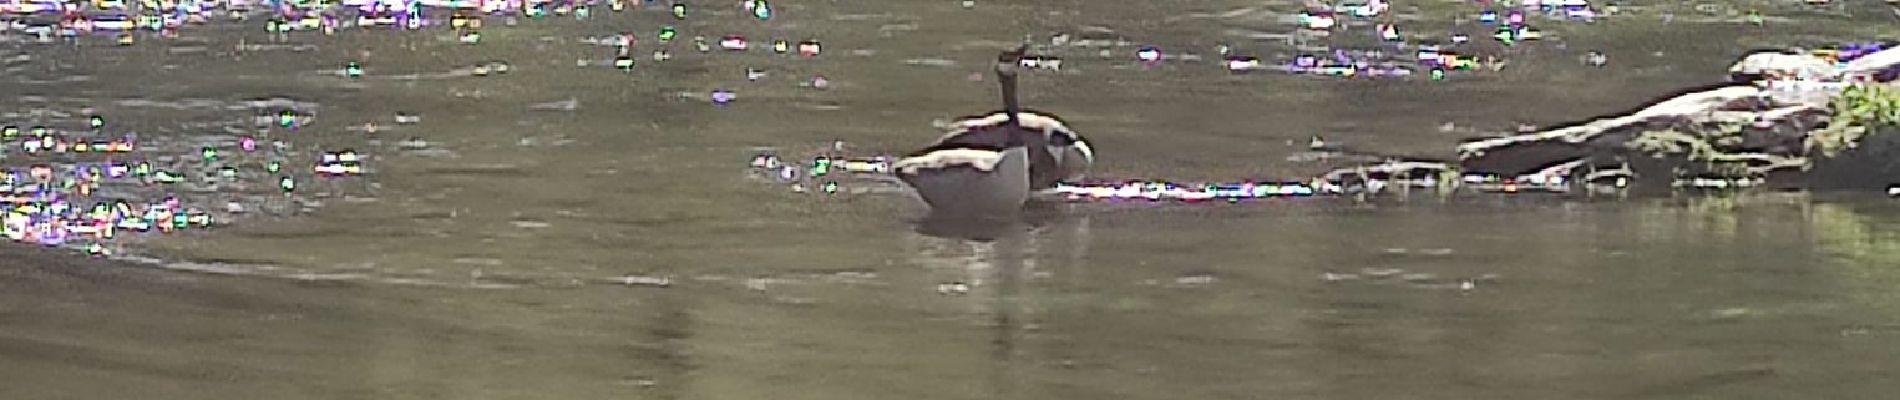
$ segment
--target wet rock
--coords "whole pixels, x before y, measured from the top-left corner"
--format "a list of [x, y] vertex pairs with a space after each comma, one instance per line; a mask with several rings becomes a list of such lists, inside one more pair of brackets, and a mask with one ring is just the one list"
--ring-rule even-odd
[[1900, 161], [1900, 129], [1889, 128], [1883, 131], [1870, 133], [1854, 148], [1831, 157], [1816, 157], [1808, 180], [1810, 189], [1828, 191], [1834, 190], [1883, 192], [1900, 181]]

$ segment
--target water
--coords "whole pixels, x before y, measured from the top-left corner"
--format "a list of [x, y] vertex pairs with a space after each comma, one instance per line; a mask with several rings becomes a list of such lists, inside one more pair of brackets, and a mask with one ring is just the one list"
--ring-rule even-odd
[[[707, 272], [683, 273], [667, 288], [597, 285], [529, 290], [481, 290], [164, 274], [132, 280], [10, 279], [5, 375], [24, 377], [6, 390], [19, 398], [137, 393], [160, 398], [260, 395], [295, 398], [570, 398], [616, 396], [643, 398], [1180, 398], [1436, 398], [1505, 397], [1582, 398], [1785, 397], [1876, 398], [1886, 391], [1899, 331], [1892, 285], [1893, 205], [1760, 199], [1740, 202], [1704, 199], [1693, 204], [1496, 204], [1473, 206], [1298, 207], [1104, 212], [1074, 217], [997, 243], [977, 244], [900, 233], [850, 240], [808, 240], [798, 246], [762, 244], [727, 257], [767, 258], [829, 253], [849, 255], [796, 267], [701, 264]], [[969, 294], [939, 294], [936, 285], [969, 282]]]
[[[710, 56], [688, 51], [626, 71], [574, 67], [573, 58], [612, 56], [565, 40], [623, 30], [603, 11], [586, 29], [532, 25], [487, 32], [478, 52], [432, 34], [303, 38], [321, 47], [299, 53], [259, 50], [242, 56], [167, 56], [153, 47], [48, 50], [36, 63], [65, 63], [93, 80], [4, 86], [10, 93], [90, 97], [114, 123], [180, 124], [157, 112], [113, 108], [119, 98], [240, 100], [284, 95], [323, 104], [322, 121], [297, 133], [310, 146], [359, 145], [373, 136], [350, 128], [410, 111], [423, 120], [382, 134], [387, 145], [417, 135], [454, 156], [390, 158], [376, 177], [383, 190], [355, 204], [337, 199], [307, 218], [262, 221], [150, 243], [162, 256], [198, 262], [196, 272], [114, 268], [0, 268], [0, 398], [69, 398], [854, 398], [1885, 398], [1900, 333], [1892, 254], [1900, 208], [1882, 199], [1789, 197], [1566, 201], [1490, 198], [1362, 204], [1315, 199], [1236, 205], [1067, 207], [1043, 223], [982, 243], [917, 234], [917, 205], [898, 196], [800, 194], [745, 179], [742, 165], [753, 146], [819, 147], [839, 138], [872, 151], [902, 151], [935, 138], [929, 121], [993, 109], [991, 83], [965, 80], [1020, 34], [1107, 24], [1134, 41], [1203, 54], [1232, 29], [1274, 30], [1270, 16], [1224, 1], [1106, 7], [1047, 0], [1024, 5], [888, 4], [841, 10], [825, 4], [779, 3], [770, 25], [730, 10], [716, 23], [682, 24], [683, 36], [745, 32], [756, 43], [818, 37], [826, 54], [808, 60], [758, 53]], [[1569, 37], [1570, 50], [1524, 55], [1502, 74], [1457, 82], [1347, 82], [1272, 75], [1229, 76], [1215, 63], [1135, 67], [1131, 45], [1104, 62], [1081, 50], [1064, 54], [1064, 71], [1025, 74], [1025, 104], [1063, 115], [1103, 156], [1097, 176], [1193, 179], [1309, 175], [1325, 167], [1285, 161], [1313, 135], [1372, 151], [1443, 152], [1469, 130], [1439, 131], [1444, 122], [1481, 131], [1574, 120], [1625, 109], [1681, 86], [1717, 79], [1739, 48], [1845, 35], [1850, 26], [1805, 26], [1776, 30], [1679, 22], [1672, 32], [1703, 32], [1722, 41], [1651, 40], [1662, 28], [1634, 23], [1590, 30], [1545, 29]], [[442, 73], [490, 61], [508, 62], [512, 72], [483, 78]], [[360, 59], [369, 72], [359, 81], [318, 73]], [[1583, 68], [1578, 55], [1606, 48], [1611, 68]], [[739, 100], [718, 108], [702, 98], [717, 87], [735, 90]], [[814, 74], [832, 80], [826, 92], [796, 85]], [[1023, 20], [1023, 29], [991, 33], [995, 20]], [[205, 47], [226, 53], [236, 39], [214, 36]], [[633, 18], [642, 27], [671, 19], [662, 12]], [[757, 83], [744, 80], [754, 66], [771, 73]], [[953, 282], [970, 285], [968, 294], [939, 292]], [[1274, 47], [1238, 45], [1266, 58]]]

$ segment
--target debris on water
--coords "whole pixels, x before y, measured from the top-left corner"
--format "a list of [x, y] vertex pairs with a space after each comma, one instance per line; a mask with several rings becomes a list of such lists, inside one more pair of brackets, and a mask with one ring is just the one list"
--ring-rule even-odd
[[903, 63], [907, 65], [922, 66], [945, 67], [955, 66], [957, 64], [954, 60], [934, 58], [920, 58], [918, 59], [912, 59], [904, 60]]
[[1726, 308], [1714, 310], [1709, 313], [1713, 320], [1734, 320], [1749, 316], [1757, 312], [1747, 308], [1735, 307], [1737, 308]]
[[1607, 63], [1607, 56], [1601, 52], [1597, 51], [1590, 51], [1585, 57], [1584, 61], [1586, 65], [1594, 67], [1604, 67]]
[[724, 36], [719, 42], [719, 46], [723, 49], [729, 51], [743, 51], [749, 49], [749, 42], [741, 35], [733, 34]]
[[969, 284], [962, 282], [948, 282], [944, 283], [939, 283], [936, 288], [938, 293], [944, 295], [966, 295], [971, 291], [971, 287]]
[[669, 287], [674, 283], [670, 276], [650, 276], [628, 275], [621, 277], [612, 279], [613, 282], [623, 285], [630, 286]]
[[1262, 63], [1257, 57], [1247, 56], [1229, 56], [1224, 57], [1225, 61], [1224, 65], [1230, 72], [1243, 72], [1250, 71], [1262, 68]]
[[430, 147], [430, 144], [419, 137], [412, 137], [412, 138], [398, 142], [397, 145], [400, 150], [411, 151], [415, 151], [424, 150]]
[[1361, 275], [1369, 277], [1380, 278], [1398, 275], [1404, 273], [1404, 270], [1395, 268], [1365, 268], [1360, 271]]
[[1359, 280], [1360, 276], [1356, 274], [1346, 273], [1325, 272], [1321, 274], [1320, 278], [1324, 281], [1329, 282], [1336, 282], [1352, 280]]
[[1163, 54], [1160, 49], [1160, 48], [1152, 46], [1143, 46], [1137, 50], [1135, 54], [1137, 61], [1144, 63], [1155, 63], [1160, 62], [1163, 58]]
[[1198, 274], [1178, 277], [1174, 280], [1174, 284], [1181, 286], [1203, 286], [1212, 284], [1216, 282], [1216, 278], [1212, 275], [1204, 274]]
[[574, 98], [570, 98], [566, 100], [532, 104], [528, 107], [532, 110], [543, 111], [573, 111], [577, 109], [579, 104], [578, 100]]
[[552, 224], [540, 221], [522, 220], [511, 221], [511, 225], [517, 228], [526, 229], [542, 229], [551, 227]]
[[1020, 59], [1019, 63], [1023, 68], [1035, 70], [1061, 71], [1062, 62], [1060, 58], [1044, 56], [1028, 56]]

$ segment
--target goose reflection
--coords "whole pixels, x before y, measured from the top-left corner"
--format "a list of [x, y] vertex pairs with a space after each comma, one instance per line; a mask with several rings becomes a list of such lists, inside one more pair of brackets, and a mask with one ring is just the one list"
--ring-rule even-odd
[[1080, 272], [1090, 241], [1089, 216], [1048, 219], [1043, 224], [1014, 231], [993, 240], [976, 240], [920, 234], [909, 235], [911, 264], [924, 268], [925, 275], [942, 284], [960, 284], [969, 288], [963, 292], [946, 292], [954, 305], [964, 307], [970, 323], [981, 326], [988, 332], [992, 388], [995, 398], [1011, 398], [1019, 380], [1021, 366], [1042, 365], [1041, 360], [1025, 359], [1025, 334], [1052, 329], [1051, 313], [1043, 308], [1037, 288], [1050, 286], [1030, 282], [1064, 282]]

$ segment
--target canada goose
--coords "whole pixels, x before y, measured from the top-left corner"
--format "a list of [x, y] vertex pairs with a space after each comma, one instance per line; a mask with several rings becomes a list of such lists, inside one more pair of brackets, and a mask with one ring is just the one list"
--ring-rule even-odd
[[1013, 216], [1018, 214], [1033, 192], [1053, 189], [1059, 181], [1077, 178], [1093, 164], [1094, 152], [1084, 139], [1056, 118], [1047, 114], [1021, 111], [1016, 94], [1016, 74], [1026, 46], [1000, 55], [995, 68], [1002, 94], [1005, 110], [980, 117], [964, 118], [953, 124], [952, 131], [933, 144], [897, 161], [892, 168], [901, 180], [915, 189], [935, 214], [983, 217]]

